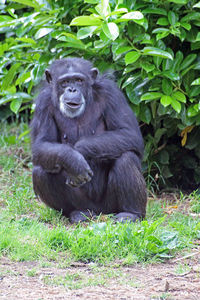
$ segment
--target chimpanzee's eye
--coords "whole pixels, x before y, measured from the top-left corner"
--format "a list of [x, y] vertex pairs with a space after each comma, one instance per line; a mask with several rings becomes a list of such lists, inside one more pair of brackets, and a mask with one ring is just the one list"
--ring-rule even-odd
[[75, 81], [81, 83], [83, 82], [83, 79], [81, 78], [76, 78]]
[[64, 81], [60, 81], [62, 82], [60, 83], [63, 88], [64, 88], [69, 84], [69, 80], [62, 80]]

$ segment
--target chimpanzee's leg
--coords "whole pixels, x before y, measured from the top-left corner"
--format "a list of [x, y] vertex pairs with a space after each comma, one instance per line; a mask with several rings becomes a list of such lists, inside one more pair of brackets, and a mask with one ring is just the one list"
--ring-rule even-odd
[[72, 223], [80, 221], [84, 221], [86, 218], [82, 215], [85, 215], [89, 217], [92, 216], [92, 212], [95, 211], [95, 205], [85, 196], [82, 188], [74, 188], [70, 187], [65, 183], [67, 178], [65, 171], [61, 171], [61, 172], [57, 174], [53, 174], [45, 171], [42, 167], [38, 166], [33, 168], [33, 184], [34, 190], [41, 200], [50, 207], [62, 212], [64, 216], [70, 217], [70, 220]]
[[141, 172], [141, 166], [140, 162], [138, 158], [134, 152], [126, 152], [121, 155], [115, 162], [109, 173], [107, 191], [105, 202], [107, 212], [112, 213], [117, 213], [116, 217], [119, 221], [123, 221], [127, 219], [135, 221], [136, 219], [145, 218], [147, 197], [146, 192], [146, 185], [143, 176]]

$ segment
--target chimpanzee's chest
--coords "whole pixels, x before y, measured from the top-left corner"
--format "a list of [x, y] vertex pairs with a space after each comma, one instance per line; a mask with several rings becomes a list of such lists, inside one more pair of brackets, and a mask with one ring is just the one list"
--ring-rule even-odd
[[70, 119], [63, 116], [64, 115], [55, 116], [55, 121], [57, 126], [58, 134], [58, 142], [65, 143], [69, 143], [73, 145], [80, 139], [86, 137], [92, 136], [99, 135], [105, 131], [106, 129], [106, 125], [104, 119], [103, 114], [91, 113], [90, 115], [84, 114], [86, 115], [81, 116], [78, 118]]

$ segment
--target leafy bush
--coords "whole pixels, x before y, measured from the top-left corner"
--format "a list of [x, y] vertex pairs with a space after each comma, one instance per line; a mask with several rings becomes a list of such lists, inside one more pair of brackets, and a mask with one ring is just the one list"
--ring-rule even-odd
[[200, 154], [200, 127], [200, 106], [199, 102], [200, 86], [200, 57], [198, 53], [200, 48], [200, 2], [183, 0], [142, 0], [89, 0], [81, 1], [63, 0], [59, 1], [51, 0], [25, 0], [7, 1], [1, 0], [0, 31], [1, 35], [0, 52], [0, 76], [1, 86], [0, 93], [3, 112], [0, 116], [5, 118], [12, 111], [19, 114], [25, 109], [30, 108], [30, 102], [34, 93], [33, 86], [40, 82], [44, 70], [49, 62], [57, 58], [72, 56], [83, 56], [87, 59], [93, 60], [96, 66], [102, 71], [109, 69], [115, 70], [119, 85], [126, 94], [132, 108], [141, 122], [141, 127], [145, 140], [144, 169], [146, 173], [148, 182], [154, 187], [170, 185], [186, 188], [194, 188], [200, 181], [200, 168], [199, 164]]

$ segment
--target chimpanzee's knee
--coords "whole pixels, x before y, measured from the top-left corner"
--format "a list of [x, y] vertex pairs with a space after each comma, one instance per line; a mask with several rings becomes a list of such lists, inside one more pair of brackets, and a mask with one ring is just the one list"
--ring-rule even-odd
[[68, 216], [70, 212], [75, 209], [74, 208], [72, 204], [71, 205], [70, 192], [66, 189], [68, 189], [66, 184], [65, 183], [65, 178], [62, 173], [56, 174], [49, 173], [45, 171], [42, 167], [38, 166], [34, 166], [32, 174], [33, 182], [33, 187], [36, 195], [46, 204], [50, 207], [60, 211], [65, 215]]
[[118, 213], [124, 212], [131, 213], [141, 218], [145, 218], [147, 197], [146, 190], [146, 186], [141, 170], [141, 164], [139, 159], [135, 153], [130, 151], [124, 153], [116, 160], [112, 169], [109, 174], [108, 189], [109, 201], [110, 210], [114, 209]]

